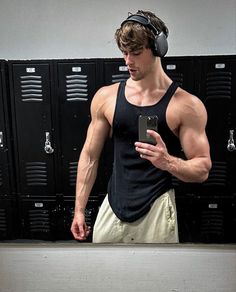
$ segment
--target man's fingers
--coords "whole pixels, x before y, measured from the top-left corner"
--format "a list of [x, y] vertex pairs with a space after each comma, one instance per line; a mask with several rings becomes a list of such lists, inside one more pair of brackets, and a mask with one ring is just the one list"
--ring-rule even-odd
[[147, 130], [147, 133], [151, 136], [156, 140], [157, 144], [161, 144], [160, 145], [164, 144], [164, 143], [160, 135], [155, 131], [151, 130]]

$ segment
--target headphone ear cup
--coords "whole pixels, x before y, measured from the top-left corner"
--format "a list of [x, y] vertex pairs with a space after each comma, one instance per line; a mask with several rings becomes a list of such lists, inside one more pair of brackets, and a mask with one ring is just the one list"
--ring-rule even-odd
[[155, 56], [164, 57], [166, 54], [168, 50], [168, 44], [166, 35], [162, 32], [161, 32], [155, 37], [154, 44], [154, 48], [153, 52]]

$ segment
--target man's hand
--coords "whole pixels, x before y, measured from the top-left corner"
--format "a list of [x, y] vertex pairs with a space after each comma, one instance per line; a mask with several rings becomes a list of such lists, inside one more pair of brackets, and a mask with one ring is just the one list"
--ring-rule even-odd
[[149, 143], [135, 142], [136, 149], [137, 152], [139, 152], [141, 158], [148, 160], [157, 168], [164, 170], [167, 170], [171, 159], [171, 157], [168, 153], [166, 146], [161, 137], [158, 133], [152, 130], [147, 130], [147, 133], [155, 139], [157, 143], [156, 145], [148, 144]]
[[75, 214], [71, 227], [71, 231], [73, 235], [76, 240], [86, 240], [91, 230], [91, 228], [87, 226], [85, 220], [85, 216], [83, 212], [77, 212], [79, 213]]

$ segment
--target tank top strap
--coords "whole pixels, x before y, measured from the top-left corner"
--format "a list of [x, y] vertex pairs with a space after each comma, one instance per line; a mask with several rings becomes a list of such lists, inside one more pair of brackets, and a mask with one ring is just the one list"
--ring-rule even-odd
[[166, 104], [167, 105], [172, 97], [179, 86], [179, 84], [177, 82], [173, 81], [167, 90], [165, 94], [163, 100], [162, 98], [162, 102]]
[[120, 101], [125, 98], [125, 91], [126, 81], [121, 81], [119, 85], [118, 90], [117, 96], [118, 98], [118, 102], [122, 102]]

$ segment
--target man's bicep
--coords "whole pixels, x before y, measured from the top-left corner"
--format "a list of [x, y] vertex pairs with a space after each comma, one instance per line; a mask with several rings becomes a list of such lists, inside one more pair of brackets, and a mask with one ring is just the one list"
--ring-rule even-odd
[[182, 128], [180, 132], [180, 141], [184, 152], [187, 159], [191, 159], [197, 157], [209, 157], [209, 145], [207, 137], [204, 128], [200, 131], [195, 128], [187, 127], [186, 128]]
[[93, 120], [92, 120], [88, 128], [86, 140], [84, 146], [84, 150], [88, 152], [91, 158], [97, 159], [100, 155], [104, 145], [105, 141], [107, 138], [109, 134], [110, 129], [110, 125], [109, 124], [105, 118], [101, 119], [102, 118], [97, 118]]

